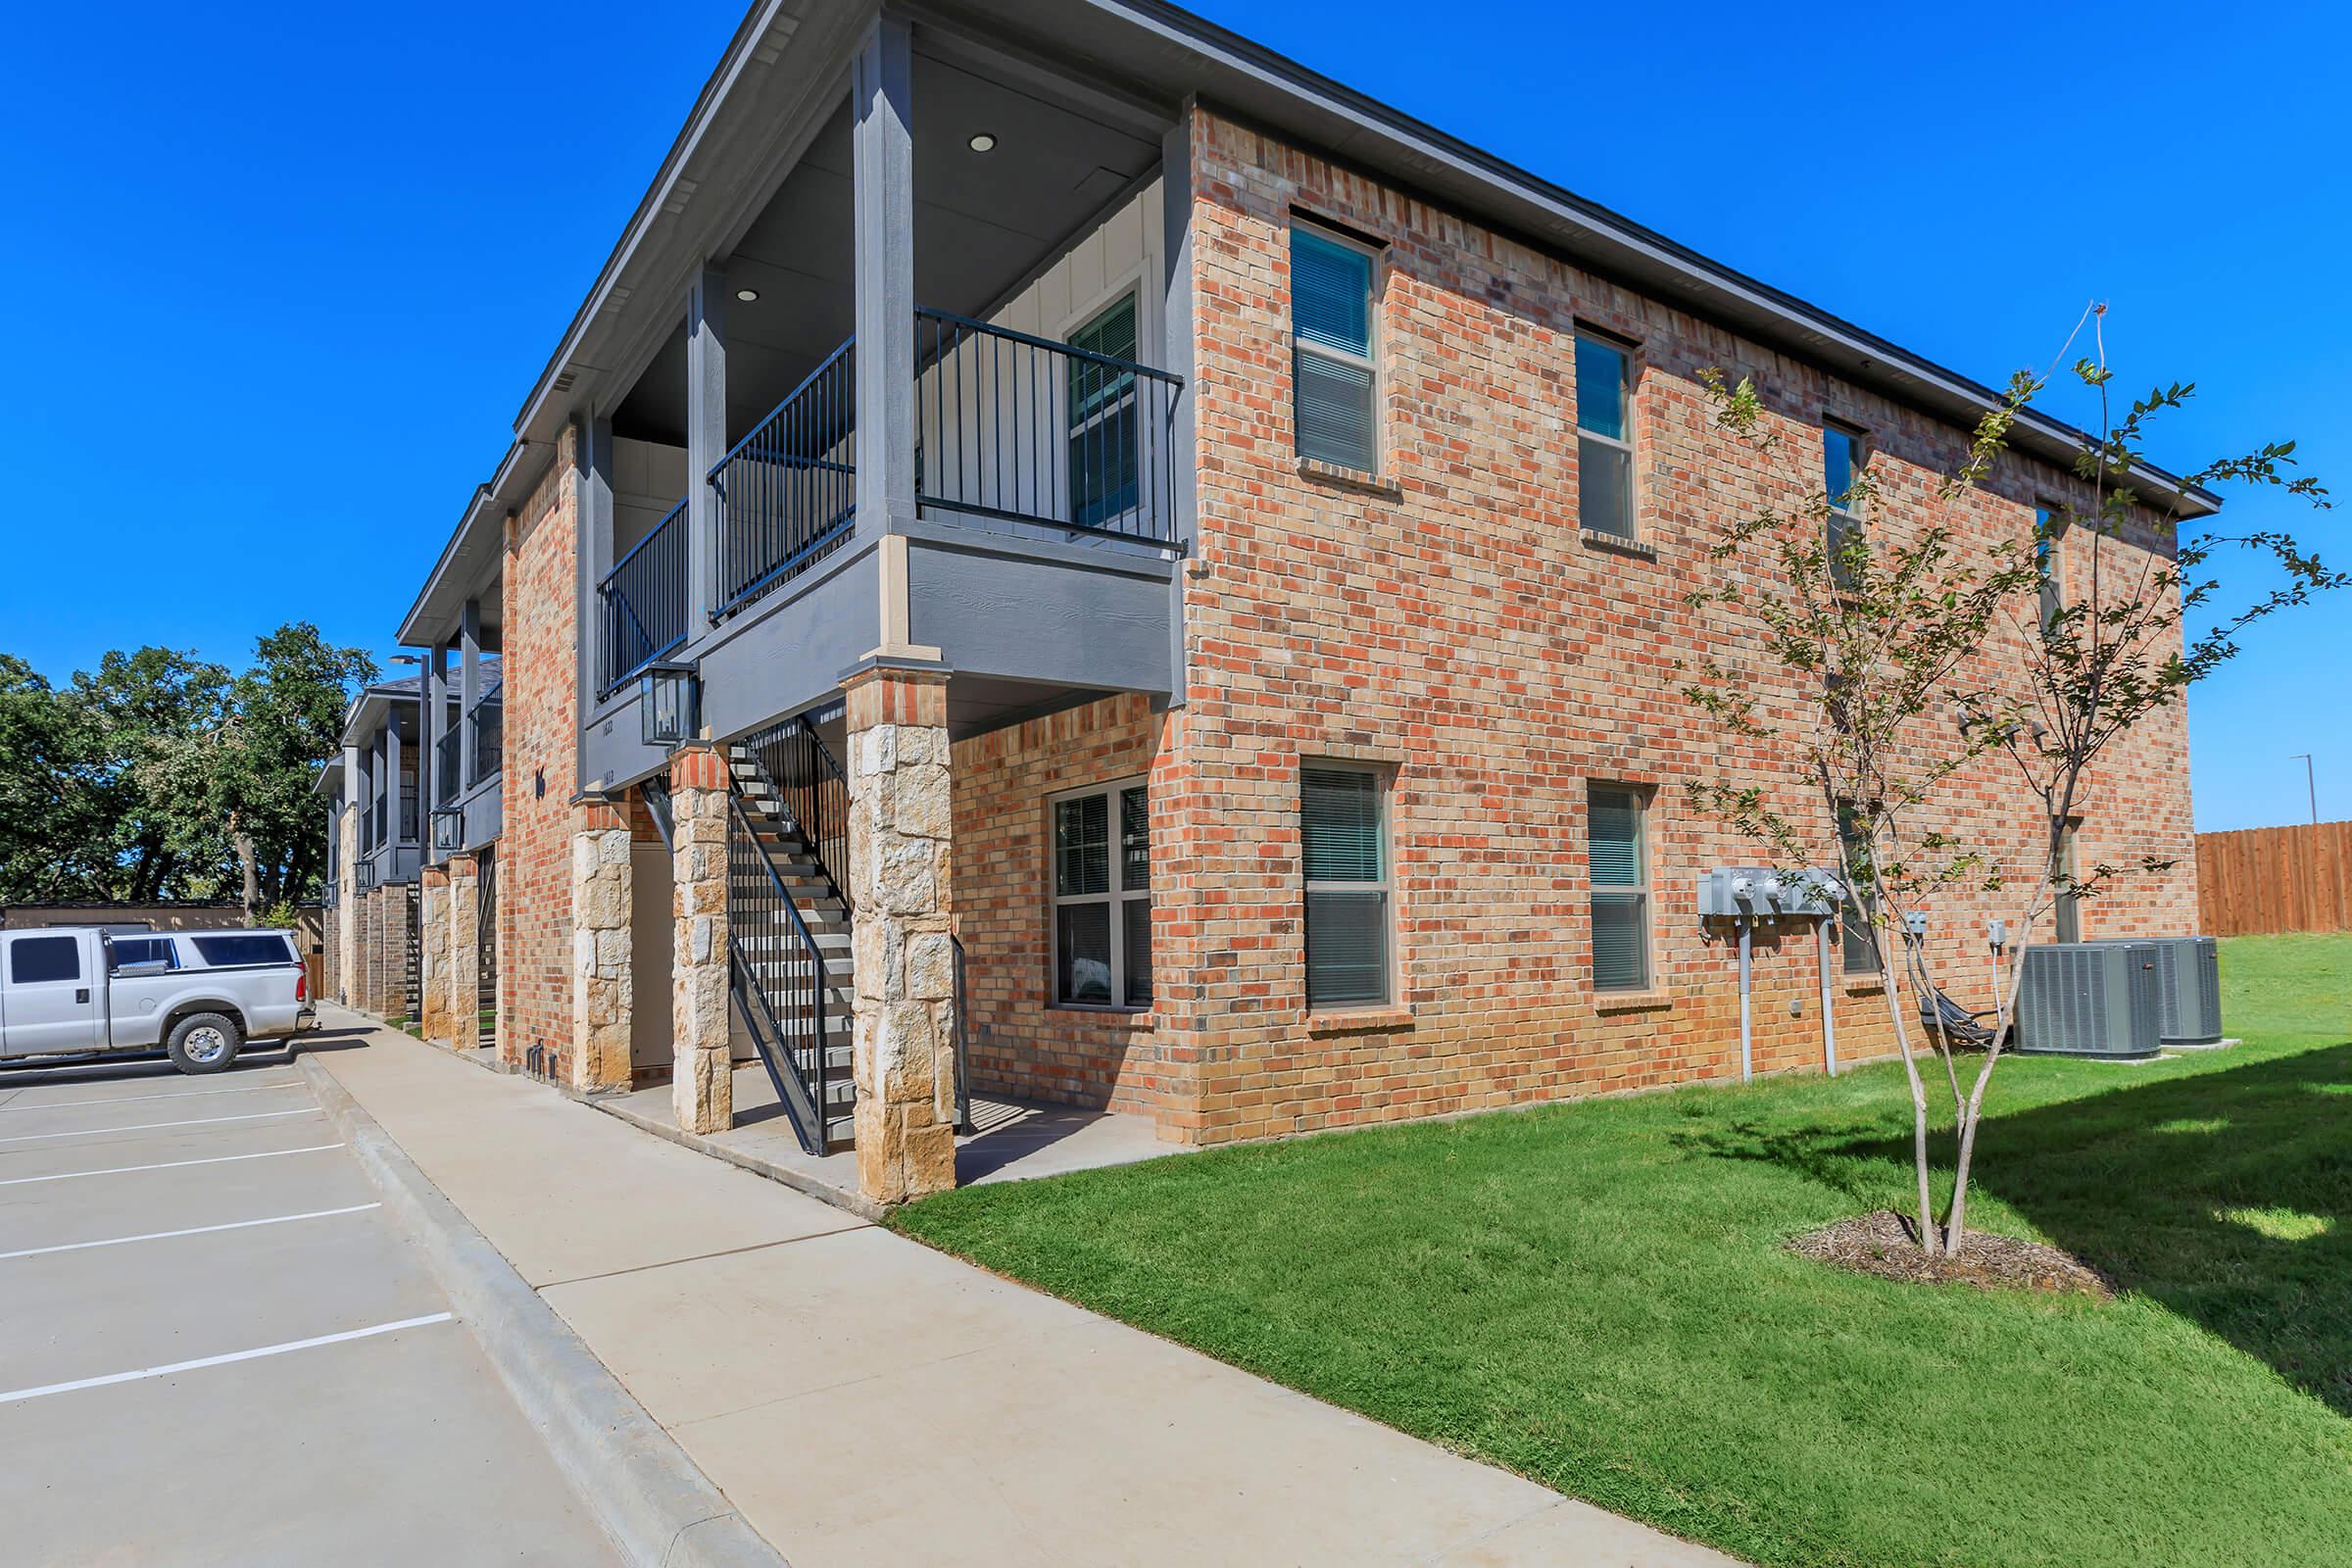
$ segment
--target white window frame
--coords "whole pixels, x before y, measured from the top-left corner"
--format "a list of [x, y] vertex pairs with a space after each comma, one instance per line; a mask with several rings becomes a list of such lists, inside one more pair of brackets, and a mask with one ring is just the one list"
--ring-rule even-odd
[[1385, 471], [1385, 438], [1382, 313], [1384, 249], [1304, 215], [1292, 214], [1290, 229], [1305, 228], [1323, 240], [1365, 255], [1369, 260], [1366, 308], [1367, 353], [1361, 358], [1321, 345], [1302, 342], [1297, 330], [1297, 302], [1294, 294], [1288, 313], [1293, 377], [1294, 453], [1302, 461], [1336, 468], [1325, 459], [1310, 457], [1298, 449], [1298, 400], [1297, 357], [1303, 353], [1335, 363], [1363, 368], [1369, 375], [1368, 407], [1372, 466], [1368, 473], [1376, 477]]
[[[1135, 1014], [1151, 1010], [1151, 1004], [1127, 1003], [1125, 905], [1139, 901], [1150, 909], [1152, 897], [1149, 886], [1137, 891], [1124, 888], [1120, 836], [1120, 797], [1130, 789], [1144, 790], [1148, 841], [1151, 831], [1152, 804], [1147, 775], [1137, 775], [1054, 793], [1047, 797], [1045, 815], [1049, 915], [1047, 955], [1049, 1004], [1055, 1009]], [[1063, 804], [1095, 797], [1105, 798], [1109, 873], [1105, 893], [1060, 895], [1055, 831], [1057, 812]], [[1060, 992], [1060, 945], [1061, 911], [1066, 906], [1107, 906], [1110, 992], [1109, 1002], [1088, 1002], [1065, 999]]]
[[[2043, 578], [2036, 598], [2042, 632], [2046, 636], [2051, 617], [2064, 608], [2065, 600], [2062, 545], [2068, 530], [2066, 519], [2069, 512], [2065, 505], [2044, 495], [2034, 499], [2034, 527], [2038, 545], [2048, 553], [2036, 559], [2037, 573]], [[2041, 538], [2046, 529], [2047, 539]]]
[[[1300, 758], [1297, 818], [1301, 835], [1300, 864], [1302, 892], [1300, 907], [1301, 991], [1310, 1013], [1321, 1015], [1360, 1011], [1390, 1011], [1401, 1005], [1394, 839], [1394, 809], [1395, 768], [1380, 763], [1342, 759], [1304, 757]], [[1309, 990], [1312, 974], [1305, 968], [1306, 927], [1311, 918], [1311, 895], [1321, 892], [1360, 894], [1377, 891], [1382, 900], [1382, 998], [1370, 1001], [1317, 1003]], [[1308, 879], [1304, 874], [1304, 774], [1310, 770], [1365, 774], [1374, 780], [1381, 877], [1375, 882]]]
[[[1076, 334], [1117, 304], [1122, 297], [1134, 298], [1138, 364], [1150, 364], [1144, 350], [1152, 340], [1153, 327], [1147, 316], [1149, 293], [1142, 285], [1143, 269], [1137, 268], [1065, 321], [1055, 341], [1071, 345]], [[1124, 401], [1136, 410], [1135, 428], [1138, 494], [1135, 505], [1083, 527], [1115, 533], [1130, 533], [1144, 509], [1147, 466], [1154, 455], [1146, 447], [1149, 437], [1143, 413], [1141, 377], [1134, 377]], [[1065, 444], [1063, 470], [1056, 488], [1068, 490], [1067, 447], [1115, 412], [1116, 405], [1099, 410], [1080, 424], [1071, 417], [1071, 411], [1063, 407], [1059, 420]], [[1074, 523], [1080, 502], [1074, 493], [1060, 498]], [[1057, 400], [1066, 403], [1066, 386], [1056, 389]]]
[[[1834, 431], [1848, 437], [1851, 450], [1848, 494], [1860, 479], [1873, 454], [1868, 431], [1852, 422], [1825, 414], [1819, 423], [1824, 436]], [[1866, 523], [1863, 514], [1838, 498], [1831, 497], [1829, 509], [1831, 515], [1825, 530], [1824, 545], [1828, 556], [1827, 568], [1832, 580], [1843, 585], [1838, 564], [1839, 519], [1856, 531], [1864, 530]], [[1825, 496], [1827, 492], [1827, 476], [1824, 472]]]
[[[1602, 895], [1638, 897], [1641, 915], [1642, 977], [1633, 985], [1602, 985], [1595, 972], [1590, 975], [1592, 992], [1600, 996], [1642, 995], [1659, 988], [1656, 962], [1653, 877], [1649, 840], [1651, 792], [1640, 786], [1602, 779], [1587, 780], [1586, 811], [1589, 945], [1597, 926], [1596, 910]], [[1598, 793], [1620, 794], [1633, 800], [1637, 823], [1638, 881], [1631, 885], [1599, 884], [1592, 879], [1592, 798]]]
[[[1621, 440], [1585, 427], [1585, 390], [1580, 375], [1575, 382], [1576, 431], [1580, 444], [1587, 438], [1623, 452], [1626, 458], [1625, 517], [1626, 527], [1623, 534], [1607, 533], [1603, 537], [1632, 544], [1641, 541], [1639, 477], [1634, 435], [1637, 429], [1637, 393], [1642, 365], [1638, 347], [1628, 341], [1580, 323], [1574, 328], [1571, 361], [1572, 371], [1576, 365], [1573, 346], [1588, 340], [1622, 356], [1625, 362], [1622, 416], [1627, 436]], [[1582, 522], [1583, 487], [1586, 477], [1580, 452], [1578, 509], [1579, 532], [1601, 532], [1585, 528]]]

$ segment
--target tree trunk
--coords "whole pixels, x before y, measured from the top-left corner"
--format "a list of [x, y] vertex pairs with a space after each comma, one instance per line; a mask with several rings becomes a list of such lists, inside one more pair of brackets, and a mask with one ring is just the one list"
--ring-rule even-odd
[[[1966, 1208], [1976, 1137], [1988, 1081], [2005, 1046], [2010, 1022], [2015, 1016], [2018, 999], [2022, 991], [2023, 959], [2014, 965], [2006, 990], [1999, 994], [1994, 1036], [1962, 1113], [1956, 1167], [1956, 1176], [1944, 1238], [1946, 1255], [1957, 1255], [1965, 1236]], [[2028, 935], [2033, 927], [2033, 909], [2040, 903], [2038, 891], [2022, 925]], [[2018, 948], [2022, 956], [2024, 943], [2022, 937]]]
[[247, 926], [254, 925], [259, 898], [259, 884], [252, 836], [236, 828], [232, 822], [232, 841], [241, 868], [241, 896], [242, 923]]
[[1906, 1076], [1914, 1109], [1914, 1153], [1917, 1190], [1916, 1197], [1921, 1247], [1932, 1255], [1937, 1250], [1937, 1232], [1934, 1215], [1929, 1146], [1929, 1121], [1927, 1093], [1902, 1016], [1896, 976], [1885, 962], [1884, 944], [1880, 946], [1883, 990]]

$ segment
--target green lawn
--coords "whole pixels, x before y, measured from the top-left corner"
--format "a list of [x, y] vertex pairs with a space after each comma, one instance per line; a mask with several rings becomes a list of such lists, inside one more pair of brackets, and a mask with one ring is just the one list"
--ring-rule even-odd
[[2122, 1282], [2117, 1302], [1887, 1283], [1832, 1271], [1787, 1252], [1784, 1238], [1868, 1208], [1904, 1203], [1909, 1117], [1897, 1068], [1665, 1094], [1224, 1150], [1045, 1181], [965, 1189], [909, 1206], [895, 1221], [906, 1233], [1341, 1405], [1736, 1554], [1772, 1564], [2352, 1564], [2352, 937], [2242, 939], [2225, 945], [2226, 1020], [2245, 1046], [2137, 1066], [2017, 1057], [2002, 1064], [1980, 1151], [1979, 1223], [2062, 1244]]

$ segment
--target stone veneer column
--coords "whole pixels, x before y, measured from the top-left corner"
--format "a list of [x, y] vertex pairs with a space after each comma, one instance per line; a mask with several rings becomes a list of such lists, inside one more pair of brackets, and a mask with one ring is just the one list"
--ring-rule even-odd
[[418, 894], [418, 996], [415, 1008], [420, 1034], [427, 1042], [446, 1042], [450, 1035], [445, 1008], [446, 991], [445, 981], [449, 877], [444, 865], [428, 865], [420, 868]]
[[479, 1042], [480, 941], [478, 860], [473, 855], [458, 854], [447, 862], [448, 882], [447, 956], [444, 975], [445, 991], [442, 1006], [448, 1022], [453, 1050], [472, 1050]]
[[626, 1089], [630, 1081], [630, 1046], [633, 995], [631, 954], [631, 845], [626, 811], [621, 804], [599, 792], [575, 797], [572, 838], [573, 937], [572, 993], [572, 1085], [582, 1090]]
[[729, 767], [725, 755], [710, 745], [693, 745], [674, 753], [670, 764], [674, 946], [672, 969], [673, 1114], [680, 1129], [704, 1135], [732, 1126], [732, 1068], [729, 1020], [728, 815]]
[[876, 662], [846, 679], [850, 800], [849, 876], [854, 906], [856, 1139], [860, 1190], [875, 1202], [895, 1203], [955, 1186], [953, 1048], [952, 802], [945, 671]]
[[337, 862], [339, 915], [335, 939], [336, 949], [335, 999], [348, 1005], [357, 1005], [361, 912], [356, 866], [358, 856], [358, 808], [348, 805], [340, 813], [334, 829], [338, 836]]

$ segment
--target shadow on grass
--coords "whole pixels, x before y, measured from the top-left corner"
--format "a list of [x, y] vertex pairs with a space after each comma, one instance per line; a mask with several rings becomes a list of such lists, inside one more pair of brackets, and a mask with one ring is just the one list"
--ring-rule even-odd
[[[1975, 1183], [2057, 1244], [2117, 1281], [2267, 1362], [2290, 1383], [2352, 1417], [2352, 1042], [2218, 1070], [2187, 1074], [1988, 1117], [1980, 1136]], [[1686, 1146], [1722, 1157], [1762, 1161], [1800, 1174], [1863, 1204], [1882, 1204], [1909, 1189], [1910, 1143], [1845, 1125], [1809, 1129], [1741, 1123], [1682, 1139]], [[1935, 1138], [1939, 1196], [1948, 1189], [1952, 1142], [1947, 1128]]]

